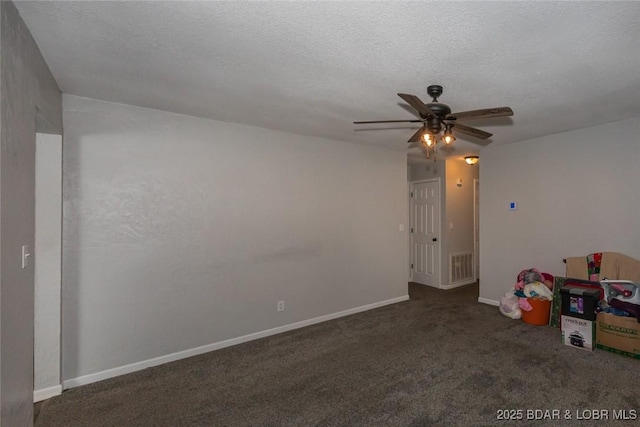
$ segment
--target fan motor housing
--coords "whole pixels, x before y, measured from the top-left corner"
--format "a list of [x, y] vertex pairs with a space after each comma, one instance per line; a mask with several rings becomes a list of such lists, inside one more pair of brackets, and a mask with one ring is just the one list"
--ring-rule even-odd
[[436, 116], [431, 116], [423, 117], [425, 120], [425, 124], [427, 128], [431, 133], [435, 135], [439, 133], [442, 129], [442, 123], [446, 116], [450, 114], [451, 110], [449, 106], [445, 104], [439, 103], [432, 103], [426, 104], [434, 114]]
[[449, 106], [445, 104], [441, 103], [429, 103], [427, 104], [426, 104], [436, 116], [442, 119], [446, 117], [447, 115], [451, 114], [451, 110]]

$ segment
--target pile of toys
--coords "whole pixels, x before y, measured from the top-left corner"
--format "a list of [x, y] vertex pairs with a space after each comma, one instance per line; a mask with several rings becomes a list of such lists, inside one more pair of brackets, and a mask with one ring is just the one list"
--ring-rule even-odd
[[600, 285], [604, 290], [604, 297], [599, 302], [596, 311], [599, 312], [610, 313], [617, 316], [634, 317], [640, 322], [640, 286], [629, 280], [601, 280]]
[[[507, 292], [501, 299], [499, 309], [500, 313], [512, 319], [518, 319], [522, 318], [522, 311], [529, 312], [533, 310], [533, 303], [541, 300], [550, 302], [553, 298], [553, 276], [547, 273], [543, 273], [535, 268], [531, 268], [522, 271], [518, 274], [516, 283], [513, 289]], [[546, 314], [548, 320], [548, 311]]]

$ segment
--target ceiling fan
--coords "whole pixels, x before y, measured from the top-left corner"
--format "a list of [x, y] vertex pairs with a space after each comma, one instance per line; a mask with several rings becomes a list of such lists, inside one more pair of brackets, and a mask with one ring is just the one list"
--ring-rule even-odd
[[418, 111], [419, 119], [403, 120], [357, 121], [353, 124], [392, 123], [423, 123], [422, 127], [407, 141], [411, 143], [421, 142], [427, 151], [427, 159], [431, 148], [435, 152], [437, 141], [437, 136], [442, 132], [441, 141], [447, 146], [456, 140], [453, 131], [454, 131], [485, 140], [491, 137], [491, 133], [459, 123], [458, 120], [473, 120], [489, 118], [510, 116], [514, 114], [510, 107], [501, 107], [467, 111], [452, 113], [449, 106], [437, 101], [443, 91], [442, 85], [430, 85], [427, 89], [428, 95], [432, 97], [432, 102], [425, 104], [415, 95], [401, 93], [397, 95]]

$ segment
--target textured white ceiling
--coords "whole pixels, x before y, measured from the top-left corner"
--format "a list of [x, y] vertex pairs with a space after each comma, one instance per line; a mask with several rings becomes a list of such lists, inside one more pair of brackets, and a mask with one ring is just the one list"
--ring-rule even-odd
[[[428, 103], [426, 88], [430, 83], [445, 86], [440, 100], [456, 111], [503, 106], [513, 107], [515, 117], [464, 122], [495, 134], [490, 144], [508, 143], [640, 116], [640, 2], [367, 2], [80, 2], [16, 2], [17, 8], [32, 33], [63, 92], [88, 97], [309, 135], [405, 150], [418, 124], [382, 125], [353, 125], [354, 120], [410, 119], [415, 117], [396, 93], [413, 93]], [[477, 152], [480, 146], [469, 142], [474, 139], [460, 135], [453, 156]]]

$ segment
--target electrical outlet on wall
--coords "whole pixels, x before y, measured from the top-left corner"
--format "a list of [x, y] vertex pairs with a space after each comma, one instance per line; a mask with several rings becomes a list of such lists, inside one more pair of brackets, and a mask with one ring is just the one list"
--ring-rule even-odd
[[285, 311], [285, 301], [278, 301], [277, 304], [277, 310], [278, 312], [282, 312]]

